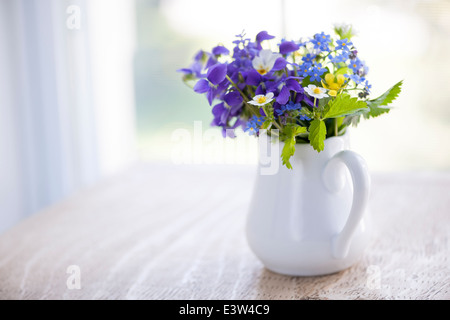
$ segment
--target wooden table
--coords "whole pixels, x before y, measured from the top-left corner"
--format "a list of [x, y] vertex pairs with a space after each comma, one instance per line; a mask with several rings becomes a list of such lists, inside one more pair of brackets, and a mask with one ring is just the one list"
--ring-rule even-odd
[[142, 164], [80, 193], [26, 220], [0, 236], [0, 299], [354, 299], [450, 299], [449, 237], [450, 233], [450, 173], [372, 174], [371, 213], [377, 232], [361, 261], [349, 269], [332, 275], [317, 277], [292, 277], [279, 275], [266, 270], [249, 249], [245, 240], [244, 225], [256, 169], [248, 166], [179, 166]]

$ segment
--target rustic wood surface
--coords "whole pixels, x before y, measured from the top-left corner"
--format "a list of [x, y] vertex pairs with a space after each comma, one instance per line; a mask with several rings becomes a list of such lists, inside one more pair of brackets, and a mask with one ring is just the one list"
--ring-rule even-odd
[[[332, 275], [317, 277], [292, 277], [279, 275], [266, 270], [249, 249], [245, 239], [244, 226], [256, 168], [245, 166], [190, 166], [140, 165], [82, 192], [26, 220], [0, 236], [0, 299], [314, 299], [450, 299], [450, 283], [449, 239], [450, 231], [450, 173], [372, 174], [372, 188], [370, 202], [372, 221], [376, 231], [373, 240], [360, 261], [349, 269]], [[81, 289], [69, 289], [67, 268], [71, 265], [79, 266]]]

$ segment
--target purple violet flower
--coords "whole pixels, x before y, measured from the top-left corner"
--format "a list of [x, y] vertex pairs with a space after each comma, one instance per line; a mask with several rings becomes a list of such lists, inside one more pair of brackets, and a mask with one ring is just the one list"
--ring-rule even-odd
[[217, 85], [223, 81], [225, 79], [227, 70], [227, 65], [225, 64], [216, 64], [208, 68], [207, 74], [207, 78], [213, 85]]
[[222, 55], [227, 55], [231, 52], [228, 49], [223, 46], [219, 46], [221, 45], [217, 46], [212, 49], [212, 53], [217, 56]]
[[267, 31], [260, 31], [256, 36], [256, 42], [259, 43], [260, 43], [265, 40], [269, 40], [275, 38], [275, 36], [269, 35]]
[[300, 47], [300, 46], [293, 41], [285, 41], [281, 43], [279, 47], [279, 52], [284, 55], [288, 54], [289, 53], [297, 51]]
[[211, 106], [213, 101], [213, 100], [225, 92], [229, 84], [228, 80], [226, 80], [226, 79], [217, 85], [218, 86], [214, 85], [206, 79], [200, 79], [195, 85], [193, 89], [196, 93], [200, 93], [201, 94], [206, 93], [206, 96], [208, 101]]

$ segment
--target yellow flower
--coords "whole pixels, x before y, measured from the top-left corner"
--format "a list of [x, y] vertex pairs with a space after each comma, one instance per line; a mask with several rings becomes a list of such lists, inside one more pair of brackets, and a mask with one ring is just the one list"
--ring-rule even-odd
[[336, 96], [339, 89], [345, 87], [345, 77], [341, 74], [340, 74], [336, 76], [328, 72], [325, 76], [325, 84], [323, 80], [322, 81], [322, 86], [329, 90], [328, 93], [331, 96]]

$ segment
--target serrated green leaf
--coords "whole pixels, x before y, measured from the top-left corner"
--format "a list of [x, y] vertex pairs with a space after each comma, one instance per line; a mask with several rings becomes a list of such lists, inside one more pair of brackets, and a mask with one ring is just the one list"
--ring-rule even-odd
[[348, 126], [353, 125], [351, 126], [355, 127], [359, 124], [362, 113], [360, 112], [357, 113], [349, 116], [346, 116], [342, 124], [344, 126]]
[[300, 126], [296, 126], [295, 128], [294, 126], [293, 135], [294, 137], [303, 133], [307, 132], [307, 128], [305, 127]]
[[289, 124], [291, 125], [287, 125], [284, 129], [286, 135], [285, 136], [284, 146], [282, 152], [281, 156], [283, 164], [289, 169], [292, 169], [292, 166], [289, 160], [293, 156], [295, 152], [296, 136], [297, 136], [303, 133], [307, 132], [307, 128], [293, 124]]
[[288, 169], [292, 169], [292, 166], [289, 160], [294, 155], [295, 151], [295, 137], [293, 136], [288, 139], [284, 141], [284, 145], [281, 156], [282, 160], [282, 162]]
[[376, 106], [372, 106], [369, 101], [368, 103], [369, 111], [363, 114], [365, 119], [369, 119], [371, 117], [376, 117], [384, 113], [388, 113], [390, 110], [390, 108], [381, 108]]
[[326, 127], [325, 123], [321, 120], [316, 119], [311, 122], [309, 129], [309, 137], [310, 143], [316, 151], [321, 152], [324, 148], [324, 141], [326, 137]]
[[403, 83], [403, 79], [389, 89], [383, 94], [377, 98], [369, 101], [368, 102], [369, 107], [376, 108], [374, 107], [386, 106], [389, 104], [397, 98], [401, 91], [401, 87]]
[[376, 117], [382, 114], [390, 112], [390, 108], [383, 108], [380, 106], [386, 106], [392, 102], [397, 98], [401, 91], [401, 86], [403, 82], [399, 80], [399, 82], [389, 89], [383, 94], [377, 98], [369, 101], [367, 103], [369, 110], [368, 112], [364, 113], [364, 119], [368, 119], [372, 117]]
[[323, 112], [323, 118], [332, 118], [341, 117], [346, 115], [350, 115], [362, 110], [367, 109], [367, 103], [356, 98], [352, 98], [349, 94], [340, 94], [335, 99], [331, 100], [325, 108]]
[[358, 123], [359, 124], [361, 116], [359, 115], [355, 115], [357, 116], [353, 116], [351, 121], [351, 125], [354, 127], [357, 127]]

